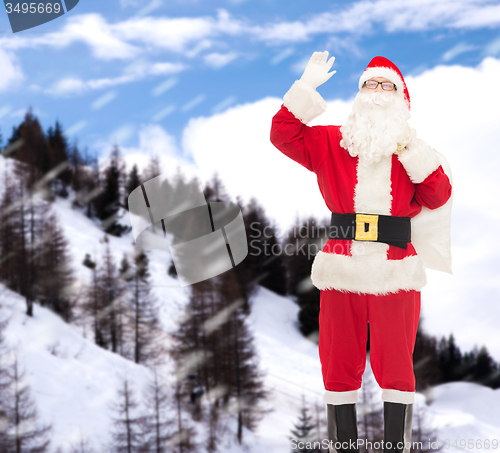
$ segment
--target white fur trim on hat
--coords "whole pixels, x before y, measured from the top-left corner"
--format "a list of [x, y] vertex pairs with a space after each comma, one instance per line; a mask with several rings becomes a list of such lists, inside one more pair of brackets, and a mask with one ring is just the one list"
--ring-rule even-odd
[[307, 124], [326, 110], [327, 106], [326, 102], [318, 92], [300, 80], [297, 80], [288, 91], [283, 98], [283, 103], [288, 110], [298, 119], [305, 124]]
[[403, 97], [405, 96], [404, 89], [405, 85], [403, 81], [396, 71], [390, 68], [386, 67], [370, 67], [365, 70], [361, 76], [359, 80], [359, 89], [361, 89], [365, 81], [377, 77], [383, 77], [389, 80], [396, 85], [397, 90], [396, 91], [397, 94]]
[[416, 137], [416, 131], [411, 127], [411, 139], [408, 145], [401, 152], [397, 157], [405, 169], [411, 181], [415, 184], [421, 183], [423, 181], [440, 166], [440, 161], [437, 153], [432, 147], [422, 140]]
[[404, 93], [404, 88], [405, 84], [397, 72], [390, 68], [386, 67], [370, 67], [365, 70], [361, 76], [359, 80], [359, 89], [361, 89], [364, 82], [372, 78], [379, 77], [383, 77], [389, 80], [395, 84], [397, 88], [397, 90]]

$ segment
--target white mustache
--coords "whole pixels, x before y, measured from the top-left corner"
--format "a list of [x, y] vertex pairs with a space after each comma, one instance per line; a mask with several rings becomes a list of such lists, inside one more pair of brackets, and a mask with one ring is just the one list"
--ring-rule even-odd
[[375, 92], [363, 92], [359, 93], [360, 99], [364, 104], [371, 106], [377, 106], [384, 107], [388, 105], [393, 105], [394, 101], [395, 94], [391, 92], [379, 92], [373, 91]]

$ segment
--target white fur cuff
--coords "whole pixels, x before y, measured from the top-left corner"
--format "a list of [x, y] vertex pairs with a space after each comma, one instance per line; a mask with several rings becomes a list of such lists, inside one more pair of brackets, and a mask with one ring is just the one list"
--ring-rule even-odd
[[305, 124], [306, 124], [321, 114], [326, 110], [327, 106], [326, 102], [316, 90], [305, 84], [300, 80], [296, 80], [283, 99], [283, 103], [292, 114], [298, 119]]
[[330, 391], [326, 390], [324, 396], [323, 401], [328, 404], [336, 405], [357, 403], [359, 400], [358, 390], [338, 392], [339, 391]]
[[413, 404], [414, 402], [415, 392], [402, 391], [394, 389], [382, 389], [382, 400], [385, 402], [389, 402], [407, 404]]
[[405, 169], [411, 181], [415, 184], [421, 183], [423, 181], [440, 166], [440, 162], [437, 152], [432, 147], [422, 140], [416, 137], [413, 129], [412, 131], [412, 137], [410, 142], [398, 157]]

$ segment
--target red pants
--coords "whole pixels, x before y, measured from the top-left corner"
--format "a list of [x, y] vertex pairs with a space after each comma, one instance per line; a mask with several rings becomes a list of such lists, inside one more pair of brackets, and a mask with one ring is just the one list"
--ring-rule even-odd
[[[319, 337], [319, 352], [325, 389], [325, 401], [334, 404], [342, 404], [353, 401], [351, 396], [360, 388], [366, 361], [367, 322], [370, 326], [370, 363], [376, 380], [382, 389], [388, 389], [387, 398], [382, 395], [383, 400], [397, 402], [411, 402], [414, 393], [406, 394], [399, 392], [415, 392], [415, 378], [413, 370], [413, 354], [420, 312], [420, 291], [402, 291], [384, 296], [367, 294], [346, 293], [335, 290], [324, 290], [320, 292]], [[328, 393], [330, 392], [351, 392], [344, 394]]]

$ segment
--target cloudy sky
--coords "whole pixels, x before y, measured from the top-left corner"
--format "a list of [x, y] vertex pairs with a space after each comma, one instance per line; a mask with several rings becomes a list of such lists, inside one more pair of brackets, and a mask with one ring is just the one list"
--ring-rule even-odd
[[70, 140], [105, 159], [113, 144], [119, 145], [129, 160], [144, 164], [151, 153], [160, 155], [166, 173], [179, 164], [206, 180], [217, 170], [233, 198], [256, 196], [282, 231], [293, 222], [296, 215], [329, 219], [313, 174], [283, 156], [269, 143], [270, 119], [280, 107], [282, 96], [301, 74], [312, 52], [327, 50], [337, 58], [333, 68], [338, 72], [318, 90], [328, 102], [328, 110], [313, 124], [343, 124], [357, 90], [357, 80], [373, 56], [383, 55], [396, 63], [406, 79], [412, 102], [411, 126], [451, 162], [454, 181], [453, 242], [454, 276], [431, 272], [422, 316], [431, 332], [454, 333], [463, 348], [486, 343], [500, 361], [500, 306], [498, 225], [500, 220], [498, 170], [500, 164], [498, 138], [500, 91], [500, 3], [488, 0], [410, 0], [403, 2], [388, 0], [289, 2], [273, 0], [82, 0], [74, 9], [57, 20], [13, 35], [6, 14], [0, 16], [0, 131], [5, 142], [30, 105], [46, 130], [59, 119]]

